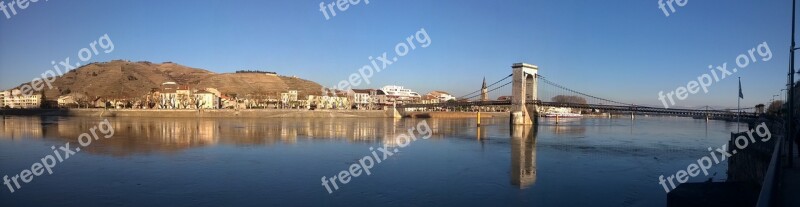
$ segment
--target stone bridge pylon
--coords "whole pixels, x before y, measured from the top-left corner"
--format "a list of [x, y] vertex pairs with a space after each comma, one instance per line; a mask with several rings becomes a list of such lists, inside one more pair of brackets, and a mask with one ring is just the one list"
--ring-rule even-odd
[[512, 91], [511, 124], [514, 125], [532, 125], [537, 122], [538, 113], [537, 115], [536, 105], [526, 105], [526, 100], [538, 100], [538, 93], [537, 89], [538, 81], [537, 77], [538, 71], [538, 66], [525, 63], [517, 63], [512, 65], [513, 74], [512, 75]]

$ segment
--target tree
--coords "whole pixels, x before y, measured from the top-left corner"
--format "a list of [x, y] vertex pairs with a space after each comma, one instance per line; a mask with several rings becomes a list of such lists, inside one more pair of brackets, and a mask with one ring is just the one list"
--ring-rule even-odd
[[767, 113], [770, 114], [780, 114], [782, 110], [782, 107], [784, 103], [782, 100], [778, 100], [771, 102], [767, 110]]
[[83, 107], [81, 106], [86, 106], [87, 109], [89, 107], [89, 103], [87, 98], [88, 97], [80, 95], [82, 96], [75, 95], [77, 96], [74, 96], [75, 100], [78, 105], [79, 108]]
[[46, 100], [47, 98], [45, 93], [43, 89], [41, 92], [40, 107], [41, 108], [49, 108], [48, 103], [47, 105], [47, 100]]
[[763, 104], [758, 104], [755, 106], [755, 110], [757, 114], [764, 114], [765, 112], [765, 105]]
[[559, 95], [552, 98], [553, 103], [554, 102], [561, 103], [569, 103], [582, 104], [586, 104], [587, 102], [583, 97], [575, 96], [563, 95]]

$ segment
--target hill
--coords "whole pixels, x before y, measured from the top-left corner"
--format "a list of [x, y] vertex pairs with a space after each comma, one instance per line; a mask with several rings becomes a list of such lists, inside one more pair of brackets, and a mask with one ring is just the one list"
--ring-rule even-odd
[[138, 98], [148, 94], [153, 88], [159, 88], [163, 82], [175, 82], [181, 85], [187, 85], [195, 89], [215, 88], [224, 94], [236, 94], [240, 97], [246, 96], [269, 97], [279, 98], [279, 94], [291, 90], [298, 90], [300, 96], [315, 95], [321, 94], [321, 85], [314, 82], [298, 78], [281, 76], [272, 74], [254, 73], [228, 73], [218, 74], [207, 70], [185, 66], [170, 62], [158, 64], [147, 62], [135, 62], [116, 60], [111, 62], [97, 63], [92, 63], [70, 71], [53, 81], [53, 88], [45, 89], [45, 95], [48, 100], [55, 100], [59, 95], [74, 94], [80, 94], [90, 98], [100, 97], [105, 98]]

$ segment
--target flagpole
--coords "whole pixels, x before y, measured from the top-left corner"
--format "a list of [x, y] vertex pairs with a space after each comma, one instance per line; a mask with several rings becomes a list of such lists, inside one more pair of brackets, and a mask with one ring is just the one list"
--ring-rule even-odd
[[740, 116], [741, 112], [740, 105], [740, 101], [742, 97], [741, 82], [741, 77], [738, 77], [739, 81], [739, 93], [737, 96], [737, 133], [741, 132], [740, 129]]

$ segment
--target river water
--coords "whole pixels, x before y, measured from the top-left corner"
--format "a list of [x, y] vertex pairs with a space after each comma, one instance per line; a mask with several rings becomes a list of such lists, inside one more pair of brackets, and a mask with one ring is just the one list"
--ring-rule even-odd
[[[52, 174], [35, 175], [26, 183], [19, 179], [20, 189], [13, 184], [0, 186], [0, 206], [652, 206], [666, 206], [666, 193], [658, 181], [659, 175], [670, 176], [709, 153], [707, 147], [720, 148], [736, 128], [734, 123], [667, 117], [561, 119], [557, 125], [553, 119], [543, 119], [534, 127], [510, 127], [507, 118], [483, 119], [479, 128], [474, 119], [224, 119], [110, 118], [107, 125], [113, 128], [113, 136], [103, 138], [107, 133], [95, 131], [101, 137], [82, 147], [78, 137], [88, 132], [105, 118], [71, 117], [0, 117], [0, 176], [7, 175], [10, 179], [50, 155], [55, 156], [53, 146], [62, 157], [66, 153], [57, 149], [70, 141], [70, 148], [82, 148], [51, 168]], [[351, 176], [347, 184], [338, 183], [338, 189], [329, 194], [321, 180], [323, 176], [329, 179], [375, 151], [377, 156], [383, 156], [378, 148], [399, 150], [370, 169], [371, 175]], [[430, 138], [413, 140], [404, 147], [398, 146], [398, 136], [408, 133], [408, 128], [419, 126], [422, 121], [430, 127]], [[722, 181], [726, 179], [727, 161], [711, 168], [711, 175], [691, 178], [689, 182]]]

